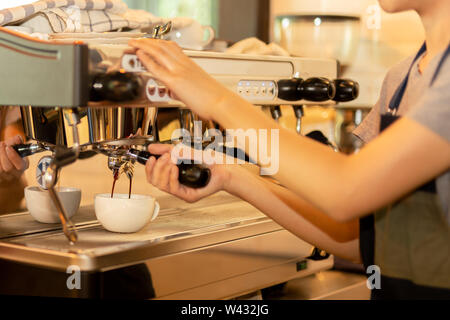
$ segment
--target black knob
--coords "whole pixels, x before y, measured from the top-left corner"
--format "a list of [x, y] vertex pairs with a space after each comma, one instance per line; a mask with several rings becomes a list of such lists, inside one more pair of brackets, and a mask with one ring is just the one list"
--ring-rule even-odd
[[140, 95], [143, 85], [142, 87], [141, 79], [135, 74], [131, 73], [111, 72], [112, 73], [97, 74], [92, 77], [90, 95], [90, 100], [93, 101], [105, 101], [104, 100], [117, 102], [130, 101], [137, 99]]
[[325, 78], [315, 77], [304, 80], [297, 78], [285, 80], [281, 80], [277, 82], [278, 90], [278, 98], [288, 101], [294, 101], [305, 100], [317, 102], [321, 102], [329, 100], [334, 98], [335, 92], [335, 87], [333, 82]]
[[347, 79], [337, 79], [333, 81], [336, 88], [336, 93], [333, 99], [334, 101], [339, 102], [345, 102], [354, 100], [358, 97], [359, 93], [359, 84], [355, 81], [354, 81]]
[[303, 80], [298, 78], [294, 78], [294, 79], [283, 80], [279, 80], [277, 84], [278, 88], [278, 97], [281, 99], [288, 101], [295, 101], [302, 100], [301, 92], [300, 91], [300, 87], [303, 81]]
[[[201, 165], [195, 164], [188, 164], [182, 163], [178, 165], [179, 171], [179, 182], [184, 185], [191, 188], [202, 188], [206, 186], [209, 182], [211, 177], [211, 173], [210, 169]], [[136, 160], [140, 163], [145, 165], [148, 159], [152, 156], [156, 158], [161, 157], [158, 155], [154, 155], [148, 152], [144, 151], [139, 151], [134, 149], [130, 149], [129, 153], [135, 156]]]
[[310, 78], [303, 81], [300, 87], [301, 96], [306, 100], [311, 101], [317, 102], [321, 102], [329, 100], [334, 98], [336, 90], [333, 82], [325, 78], [317, 77], [313, 78]]

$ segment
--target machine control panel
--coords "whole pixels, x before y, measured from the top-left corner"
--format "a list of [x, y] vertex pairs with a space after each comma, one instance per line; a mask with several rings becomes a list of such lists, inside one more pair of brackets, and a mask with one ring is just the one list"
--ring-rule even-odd
[[[170, 96], [169, 91], [165, 85], [161, 83], [154, 79], [151, 78], [146, 81], [145, 87], [145, 93], [148, 100], [154, 102], [168, 102], [171, 100]], [[142, 64], [136, 55], [132, 54], [125, 54], [122, 58], [122, 68], [127, 72], [137, 73], [140, 72], [147, 72], [146, 68]]]
[[171, 100], [170, 96], [169, 91], [167, 87], [153, 79], [148, 79], [145, 89], [148, 100], [154, 102], [167, 102]]
[[[320, 76], [311, 77], [311, 74], [302, 69], [306, 77], [302, 78], [289, 75], [278, 80], [281, 77], [268, 75], [271, 71], [272, 64], [267, 61], [267, 69], [260, 67], [265, 71], [253, 70], [255, 78], [242, 76], [242, 69], [238, 68], [236, 57], [228, 59], [223, 58], [220, 63], [212, 63], [210, 57], [204, 57], [196, 60], [199, 65], [206, 70], [220, 82], [243, 98], [254, 103], [263, 105], [268, 104], [287, 102], [294, 104], [309, 102], [310, 103], [327, 103], [344, 102], [354, 100], [358, 95], [358, 84], [352, 80], [346, 79], [334, 79], [328, 76], [324, 77]], [[136, 55], [132, 54], [124, 54], [121, 60], [122, 70], [128, 73], [140, 73], [145, 74], [144, 82], [146, 98], [152, 102], [159, 102], [170, 103], [172, 99], [168, 88], [157, 80], [153, 79]], [[217, 68], [218, 65], [226, 67], [221, 68]], [[262, 63], [258, 59], [257, 63]]]
[[124, 54], [122, 58], [122, 68], [127, 72], [147, 72], [147, 71], [140, 61], [136, 55], [132, 54]]
[[241, 96], [247, 99], [252, 100], [271, 100], [276, 98], [277, 94], [277, 87], [275, 82], [270, 80], [266, 81], [262, 80], [240, 80], [237, 86], [237, 93]]

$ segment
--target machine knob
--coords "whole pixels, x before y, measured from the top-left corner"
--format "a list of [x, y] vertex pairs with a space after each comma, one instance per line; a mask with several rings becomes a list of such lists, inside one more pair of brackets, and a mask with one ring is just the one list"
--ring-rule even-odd
[[90, 100], [93, 101], [105, 101], [104, 100], [116, 102], [131, 101], [137, 99], [140, 95], [143, 85], [142, 87], [141, 79], [136, 75], [132, 73], [114, 72], [94, 75], [93, 78], [90, 93]]
[[347, 79], [337, 79], [333, 81], [336, 89], [336, 93], [333, 99], [334, 101], [339, 102], [346, 102], [354, 100], [358, 97], [359, 93], [359, 84], [355, 81]]
[[302, 99], [300, 91], [300, 87], [303, 82], [303, 80], [299, 78], [292, 78], [294, 79], [283, 80], [279, 80], [277, 84], [278, 88], [278, 97], [281, 99], [288, 101], [297, 101]]
[[317, 102], [321, 102], [333, 99], [335, 95], [336, 91], [335, 87], [333, 82], [325, 78], [316, 77], [314, 78], [310, 78], [302, 82], [300, 87], [300, 91], [302, 96], [305, 100]]
[[310, 101], [319, 102], [330, 100], [334, 98], [335, 92], [335, 86], [333, 82], [325, 78], [315, 77], [304, 80], [297, 78], [286, 80], [281, 80], [277, 82], [278, 88], [278, 98], [288, 101], [293, 101], [306, 100]]

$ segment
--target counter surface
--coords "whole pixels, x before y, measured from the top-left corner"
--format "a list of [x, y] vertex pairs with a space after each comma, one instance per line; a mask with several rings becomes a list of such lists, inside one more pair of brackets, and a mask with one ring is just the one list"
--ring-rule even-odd
[[61, 270], [65, 270], [68, 265], [76, 264], [84, 271], [104, 270], [132, 264], [149, 259], [178, 253], [224, 242], [276, 231], [282, 228], [249, 204], [225, 193], [220, 193], [191, 205], [170, 196], [158, 198], [161, 208], [160, 216], [137, 233], [125, 234], [108, 232], [98, 223], [92, 206], [82, 207], [73, 219], [77, 226], [79, 239], [74, 245], [70, 245], [58, 224], [42, 224], [35, 221], [27, 212], [8, 215], [0, 217], [0, 258]]

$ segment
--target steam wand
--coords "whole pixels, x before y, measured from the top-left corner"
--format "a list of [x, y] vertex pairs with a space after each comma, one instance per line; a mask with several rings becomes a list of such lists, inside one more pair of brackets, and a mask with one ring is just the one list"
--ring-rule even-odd
[[57, 209], [60, 221], [65, 235], [71, 243], [75, 243], [77, 239], [76, 229], [74, 225], [67, 215], [64, 207], [55, 189], [61, 168], [74, 162], [79, 158], [87, 158], [97, 154], [90, 151], [84, 152], [80, 152], [79, 138], [77, 125], [79, 124], [79, 116], [77, 109], [73, 109], [65, 114], [66, 120], [72, 128], [73, 138], [74, 143], [72, 148], [68, 149], [61, 147], [48, 148], [41, 144], [21, 144], [12, 146], [21, 157], [31, 156], [30, 155], [52, 149], [53, 153], [52, 157], [46, 156], [39, 161], [39, 166], [41, 173], [37, 175], [38, 183], [42, 189], [48, 191], [51, 199]]

